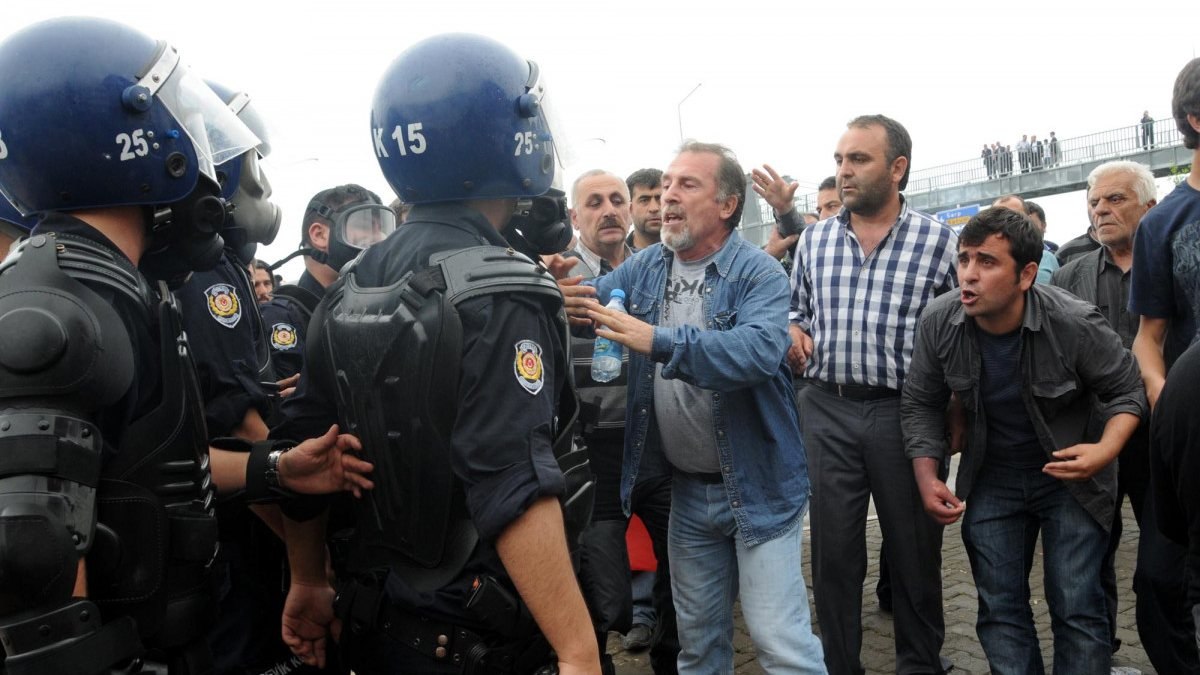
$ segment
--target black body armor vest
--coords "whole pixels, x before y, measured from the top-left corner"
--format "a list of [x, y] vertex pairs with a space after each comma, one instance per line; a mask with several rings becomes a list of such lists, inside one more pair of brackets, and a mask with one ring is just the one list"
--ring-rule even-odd
[[[68, 672], [106, 672], [113, 662], [151, 649], [169, 658], [172, 651], [200, 640], [212, 618], [212, 605], [207, 571], [216, 549], [216, 528], [206, 434], [198, 387], [174, 300], [164, 284], [155, 292], [136, 269], [112, 250], [90, 240], [60, 233], [32, 237], [1, 265], [0, 317], [41, 310], [39, 326], [24, 332], [24, 343], [1, 343], [5, 364], [0, 370], [0, 430], [25, 429], [21, 434], [0, 435], [0, 502], [25, 499], [22, 505], [46, 513], [47, 535], [58, 536], [64, 522], [75, 553], [66, 562], [73, 580], [76, 557], [87, 556], [88, 600], [73, 600], [57, 591], [44, 593], [16, 617], [0, 617], [9, 673]], [[138, 357], [117, 310], [92, 289], [98, 286], [131, 302], [117, 302], [119, 308], [137, 307], [138, 319], [156, 332], [161, 376], [158, 402], [123, 429], [119, 448], [102, 455], [102, 447], [110, 447], [94, 424], [95, 414], [118, 401], [133, 380]], [[51, 488], [41, 495], [5, 495], [4, 481], [23, 481]], [[65, 490], [68, 485], [73, 514], [65, 518], [52, 506]], [[28, 355], [21, 364], [10, 363], [15, 355]], [[31, 415], [39, 418], [36, 426], [23, 423]], [[54, 340], [60, 329], [65, 338], [60, 346]]]
[[[352, 265], [346, 269], [313, 319], [307, 363], [315, 383], [336, 391], [341, 428], [361, 438], [367, 460], [375, 463], [375, 489], [354, 502], [357, 529], [348, 566], [354, 574], [387, 566], [417, 591], [440, 588], [457, 576], [478, 542], [478, 535], [469, 518], [461, 485], [451, 470], [450, 435], [458, 408], [458, 381], [464, 339], [457, 304], [480, 295], [518, 293], [533, 297], [555, 314], [566, 346], [568, 329], [560, 291], [552, 278], [526, 257], [508, 248], [481, 246], [433, 256], [430, 266], [381, 289], [358, 287]], [[568, 484], [562, 507], [572, 548], [591, 513], [592, 482], [585, 451], [575, 448], [571, 436], [577, 407], [565, 354], [556, 354], [558, 371], [566, 374], [559, 400], [554, 452]]]

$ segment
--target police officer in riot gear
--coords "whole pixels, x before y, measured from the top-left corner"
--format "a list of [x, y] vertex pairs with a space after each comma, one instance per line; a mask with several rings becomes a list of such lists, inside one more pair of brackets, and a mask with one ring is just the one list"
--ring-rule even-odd
[[73, 18], [48, 21], [22, 30], [0, 44], [0, 191], [23, 215], [44, 214], [35, 229], [0, 268], [0, 464], [0, 628], [8, 673], [100, 673], [121, 662], [148, 656], [175, 673], [208, 673], [210, 660], [201, 635], [212, 610], [206, 572], [217, 547], [212, 480], [194, 374], [171, 294], [139, 274], [138, 263], [157, 258], [167, 275], [216, 263], [226, 206], [220, 195], [213, 165], [256, 145], [255, 137], [181, 61], [173, 48], [112, 21]]
[[[210, 443], [223, 447], [246, 450], [266, 438], [270, 401], [263, 384], [276, 381], [261, 320], [244, 261], [252, 258], [257, 244], [271, 244], [280, 226], [280, 208], [270, 201], [272, 187], [259, 162], [270, 150], [267, 129], [247, 95], [210, 81], [209, 86], [258, 137], [258, 146], [215, 167], [224, 198], [233, 207], [222, 230], [225, 248], [215, 268], [193, 273], [176, 293], [196, 367]], [[242, 490], [221, 490], [217, 507], [220, 549], [213, 568], [218, 592], [218, 616], [208, 633], [216, 673], [270, 672], [276, 667], [299, 669], [280, 640], [278, 623], [261, 618], [278, 616], [282, 608], [283, 564], [282, 528], [277, 506], [257, 502], [249, 506]], [[276, 448], [260, 443], [258, 451], [268, 453]], [[256, 502], [270, 495], [249, 495], [250, 501]], [[241, 443], [232, 443], [224, 437], [236, 437]]]
[[[336, 607], [343, 650], [357, 673], [529, 673], [556, 662], [560, 673], [600, 673], [599, 657], [591, 622], [572, 570], [568, 546], [589, 516], [591, 483], [584, 453], [570, 444], [575, 401], [570, 385], [565, 314], [549, 273], [511, 248], [502, 231], [531, 252], [565, 245], [565, 202], [552, 185], [556, 173], [555, 138], [538, 66], [488, 38], [443, 34], [405, 50], [390, 66], [377, 90], [372, 110], [373, 145], [384, 175], [399, 197], [413, 205], [405, 226], [361, 255], [330, 290], [310, 326], [308, 359], [297, 393], [283, 405], [290, 419], [278, 432], [303, 436], [326, 424], [333, 412], [361, 438], [367, 458], [376, 464], [376, 489], [359, 502], [347, 578], [341, 579]], [[285, 640], [305, 658], [320, 659], [333, 591], [326, 586], [319, 520], [289, 525], [288, 547], [295, 579], [284, 615]]]
[[275, 290], [274, 297], [261, 307], [274, 366], [281, 379], [292, 377], [300, 372], [304, 364], [305, 341], [308, 324], [327, 287], [336, 281], [339, 270], [364, 248], [384, 238], [395, 229], [395, 217], [374, 192], [355, 184], [346, 184], [320, 191], [310, 199], [303, 217], [301, 233], [301, 248], [276, 266], [296, 255], [304, 255], [305, 271], [296, 284], [284, 285]]
[[333, 431], [256, 465], [245, 454], [210, 450], [190, 350], [167, 280], [178, 282], [192, 269], [210, 267], [219, 258], [227, 208], [214, 167], [255, 147], [259, 140], [181, 60], [175, 50], [119, 23], [70, 17], [31, 25], [0, 44], [0, 192], [23, 216], [41, 215], [31, 235], [0, 265], [0, 479], [0, 632], [8, 673], [107, 673], [112, 666], [188, 675], [211, 672], [211, 658], [202, 636], [213, 615], [208, 570], [217, 547], [213, 491], [265, 483], [317, 492], [346, 482], [339, 449], [357, 442]]

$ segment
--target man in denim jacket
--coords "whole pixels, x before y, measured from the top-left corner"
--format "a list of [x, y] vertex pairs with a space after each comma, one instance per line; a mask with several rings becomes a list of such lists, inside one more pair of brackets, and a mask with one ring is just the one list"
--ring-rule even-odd
[[[594, 291], [571, 278], [563, 283], [569, 315], [603, 324], [595, 333], [622, 343], [630, 352], [629, 391], [621, 493], [625, 511], [641, 465], [664, 455], [674, 469], [669, 545], [680, 642], [679, 673], [733, 673], [733, 601], [740, 593], [744, 617], [766, 672], [825, 673], [820, 643], [812, 633], [800, 557], [803, 515], [807, 506], [808, 478], [785, 352], [788, 348], [787, 317], [788, 280], [776, 262], [734, 232], [743, 208], [745, 174], [727, 147], [688, 141], [664, 175], [662, 242], [643, 250], [607, 275], [592, 281]], [[615, 287], [626, 291], [628, 315], [608, 310], [589, 296], [606, 302]]]
[[[1041, 234], [1023, 214], [997, 206], [973, 216], [959, 237], [958, 276], [962, 292], [934, 299], [922, 315], [901, 405], [903, 437], [926, 513], [945, 526], [964, 514], [962, 533], [979, 596], [978, 636], [995, 675], [1045, 672], [1030, 609], [1028, 576], [1039, 529], [1044, 553], [1045, 589], [1052, 620], [1055, 673], [1108, 674], [1111, 660], [1111, 632], [1099, 574], [1115, 506], [1116, 458], [1148, 407], [1135, 362], [1097, 309], [1060, 288], [1033, 284], [1043, 250]], [[952, 391], [961, 403], [967, 422], [966, 443], [954, 493], [936, 473], [948, 449], [945, 437], [945, 410]], [[1087, 433], [1092, 415], [1104, 426], [1099, 438]]]

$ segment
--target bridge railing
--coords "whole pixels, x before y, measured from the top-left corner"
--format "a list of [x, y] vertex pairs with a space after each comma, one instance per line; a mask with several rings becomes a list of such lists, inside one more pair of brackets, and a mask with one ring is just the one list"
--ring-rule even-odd
[[[993, 155], [989, 163], [981, 156], [970, 159], [914, 171], [910, 173], [906, 194], [916, 194], [973, 183], [997, 179], [1020, 173], [1048, 170], [1098, 160], [1119, 158], [1162, 147], [1181, 145], [1183, 140], [1173, 118], [1157, 119], [1152, 125], [1137, 124], [1066, 139], [1059, 139], [1057, 154], [1053, 154], [1048, 147], [1048, 139], [1043, 139], [1043, 150], [1040, 156], [1026, 156], [1023, 161], [1014, 144], [1011, 154]], [[817, 201], [815, 192], [797, 197], [797, 206], [802, 211], [814, 211]]]

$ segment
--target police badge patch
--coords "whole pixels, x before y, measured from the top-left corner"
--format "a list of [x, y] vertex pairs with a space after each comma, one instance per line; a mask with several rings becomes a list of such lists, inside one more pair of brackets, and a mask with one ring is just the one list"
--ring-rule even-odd
[[287, 323], [277, 323], [272, 325], [271, 342], [273, 348], [280, 351], [287, 351], [295, 348], [297, 343], [297, 336], [295, 327]]
[[515, 350], [514, 371], [518, 384], [530, 394], [535, 395], [541, 391], [544, 385], [544, 375], [542, 359], [542, 348], [535, 342], [531, 340], [521, 340], [515, 344]]
[[234, 328], [239, 322], [242, 315], [240, 300], [234, 287], [224, 283], [219, 283], [211, 286], [205, 291], [208, 309], [212, 317], [221, 324], [229, 328]]

